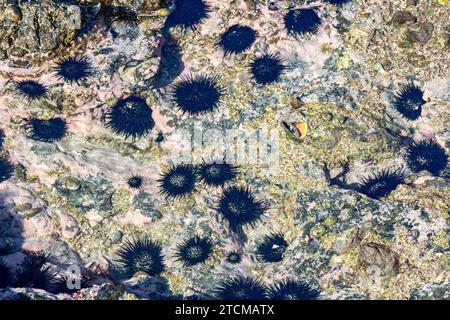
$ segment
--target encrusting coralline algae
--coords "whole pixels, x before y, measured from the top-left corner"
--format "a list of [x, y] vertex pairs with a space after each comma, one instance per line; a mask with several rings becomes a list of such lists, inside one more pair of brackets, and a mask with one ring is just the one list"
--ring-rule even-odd
[[[5, 1], [0, 4], [0, 246], [0, 299], [155, 299], [210, 298], [262, 299], [449, 299], [449, 168], [448, 163], [450, 104], [448, 1], [372, 0], [367, 1], [157, 0], [69, 1], [46, 0], [42, 1]], [[69, 289], [65, 283], [76, 272], [81, 288]]]

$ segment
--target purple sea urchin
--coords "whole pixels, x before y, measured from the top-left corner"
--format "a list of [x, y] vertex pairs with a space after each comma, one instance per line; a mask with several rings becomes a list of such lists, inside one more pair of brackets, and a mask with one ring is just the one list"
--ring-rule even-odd
[[216, 187], [225, 185], [225, 183], [231, 181], [235, 179], [237, 174], [237, 168], [230, 164], [226, 163], [222, 163], [215, 161], [208, 163], [207, 164], [204, 160], [200, 166], [199, 164], [197, 171], [201, 180], [207, 184]]
[[177, 246], [176, 254], [179, 261], [182, 261], [184, 266], [193, 266], [197, 264], [202, 263], [207, 259], [212, 252], [214, 243], [209, 237], [204, 238], [197, 236], [184, 241]]
[[379, 199], [386, 196], [391, 192], [396, 189], [398, 185], [404, 183], [405, 175], [403, 169], [384, 169], [379, 172], [369, 176], [363, 179], [358, 185], [358, 191], [370, 197], [375, 199]]
[[351, 1], [352, 0], [323, 0], [326, 2], [330, 3], [334, 5], [339, 6]]
[[173, 27], [179, 27], [183, 30], [191, 29], [193, 30], [197, 28], [203, 21], [209, 17], [210, 8], [204, 0], [176, 0], [175, 5], [175, 9], [170, 13], [165, 22], [164, 27], [167, 30]]
[[173, 87], [173, 91], [171, 94], [171, 98], [181, 111], [190, 115], [197, 115], [207, 113], [212, 111], [219, 106], [223, 92], [222, 88], [218, 84], [218, 78], [204, 75], [196, 77], [189, 76], [176, 83]]
[[271, 300], [316, 300], [320, 293], [319, 291], [313, 288], [305, 282], [296, 281], [292, 280], [286, 280], [269, 287], [267, 296]]
[[114, 133], [122, 135], [127, 139], [130, 137], [134, 140], [143, 136], [152, 130], [155, 124], [152, 115], [152, 111], [144, 99], [136, 96], [128, 96], [130, 97], [118, 101], [109, 111], [107, 115], [106, 126], [111, 129]]
[[217, 290], [217, 297], [222, 300], [266, 300], [266, 288], [261, 282], [250, 277], [239, 277], [231, 279], [225, 281], [220, 284]]
[[89, 60], [85, 57], [67, 57], [61, 61], [58, 65], [56, 69], [57, 74], [59, 79], [61, 79], [69, 83], [75, 83], [79, 84], [82, 80], [83, 81], [92, 76], [93, 72], [91, 64]]
[[13, 279], [13, 275], [9, 267], [4, 263], [0, 261], [0, 289], [3, 288], [5, 288], [11, 285]]
[[423, 141], [415, 142], [408, 147], [407, 152], [407, 162], [410, 169], [416, 173], [425, 170], [429, 172], [434, 176], [438, 176], [442, 170], [446, 169], [448, 162], [448, 156], [443, 148], [438, 144], [433, 141], [429, 140], [421, 140]]
[[249, 225], [252, 226], [257, 222], [266, 211], [267, 207], [262, 200], [256, 200], [254, 194], [247, 188], [233, 186], [224, 190], [223, 194], [219, 202], [217, 209], [229, 223], [231, 228], [236, 229], [237, 227]]
[[159, 243], [153, 241], [146, 237], [141, 237], [139, 238], [130, 240], [126, 240], [118, 251], [117, 254], [119, 257], [118, 263], [123, 269], [126, 275], [131, 276], [138, 272], [144, 272], [151, 276], [159, 275], [164, 269], [163, 258], [161, 252], [161, 247]]
[[27, 130], [29, 134], [32, 139], [44, 142], [49, 142], [49, 143], [61, 140], [66, 133], [66, 123], [64, 119], [60, 118], [54, 118], [48, 120], [34, 119], [28, 120], [26, 124]]
[[284, 17], [284, 23], [287, 30], [289, 34], [294, 35], [304, 35], [310, 33], [316, 33], [321, 25], [323, 20], [317, 15], [316, 10], [312, 9], [291, 9]]
[[0, 183], [11, 178], [14, 172], [14, 167], [12, 163], [5, 157], [4, 156], [0, 156]]
[[257, 252], [258, 257], [260, 261], [265, 262], [280, 262], [283, 258], [284, 253], [287, 249], [288, 245], [282, 234], [272, 234], [265, 236], [263, 242], [258, 245]]
[[171, 167], [167, 172], [163, 174], [162, 178], [158, 180], [160, 183], [160, 192], [168, 199], [173, 199], [177, 198], [182, 197], [195, 191], [195, 185], [197, 178], [195, 170], [193, 166], [188, 164], [183, 164]]
[[256, 58], [253, 60], [250, 66], [253, 79], [259, 84], [264, 85], [277, 82], [283, 72], [287, 68], [283, 65], [283, 61], [278, 54], [269, 53]]
[[143, 177], [138, 175], [132, 175], [127, 179], [127, 183], [130, 188], [135, 189], [140, 189], [143, 183]]
[[36, 100], [44, 97], [47, 95], [48, 89], [43, 85], [35, 81], [31, 80], [24, 80], [22, 81], [18, 81], [16, 84], [16, 89], [19, 95], [29, 100]]
[[393, 103], [396, 109], [405, 119], [410, 120], [417, 120], [421, 115], [422, 111], [422, 107], [426, 102], [423, 98], [423, 91], [417, 86], [413, 84], [409, 84], [402, 87], [396, 94]]
[[241, 53], [249, 49], [256, 39], [256, 31], [250, 27], [237, 24], [228, 28], [221, 36], [220, 40], [218, 44], [221, 46], [224, 51], [225, 55], [230, 55], [234, 53], [236, 54]]

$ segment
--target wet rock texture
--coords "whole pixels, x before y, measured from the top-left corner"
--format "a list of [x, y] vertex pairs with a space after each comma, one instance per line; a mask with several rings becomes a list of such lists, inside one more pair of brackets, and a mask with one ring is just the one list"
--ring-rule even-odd
[[[449, 168], [436, 177], [427, 172], [411, 173], [405, 160], [406, 146], [412, 140], [433, 139], [449, 154], [450, 140], [450, 102], [448, 1], [356, 0], [339, 7], [320, 1], [207, 0], [212, 13], [196, 30], [162, 30], [166, 17], [174, 7], [172, 1], [112, 1], [114, 7], [124, 6], [136, 14], [136, 19], [115, 19], [99, 0], [77, 4], [88, 17], [95, 17], [95, 28], [85, 25], [83, 41], [75, 46], [72, 41], [79, 30], [73, 30], [67, 22], [67, 2], [51, 1], [3, 2], [0, 9], [0, 125], [5, 135], [2, 153], [14, 162], [14, 176], [0, 184], [0, 260], [17, 272], [29, 251], [46, 253], [48, 265], [60, 275], [69, 275], [74, 264], [88, 280], [81, 290], [59, 293], [33, 288], [0, 288], [0, 299], [129, 299], [214, 298], [218, 283], [235, 275], [249, 275], [269, 285], [289, 277], [305, 281], [321, 291], [320, 299], [449, 299]], [[216, 209], [223, 190], [201, 184], [193, 195], [168, 201], [158, 192], [160, 175], [177, 162], [191, 161], [195, 164], [214, 157], [224, 142], [216, 137], [194, 152], [187, 151], [194, 130], [220, 130], [228, 129], [247, 136], [262, 127], [276, 133], [277, 163], [260, 161], [239, 164], [237, 180], [229, 185], [249, 186], [269, 208], [256, 226], [233, 232]], [[225, 92], [219, 109], [211, 113], [192, 117], [182, 113], [170, 98], [171, 85], [182, 77], [201, 74], [216, 75]], [[150, 133], [133, 141], [112, 133], [105, 125], [108, 112], [118, 101], [131, 95], [141, 96], [151, 108], [155, 126]], [[161, 244], [166, 268], [158, 277], [139, 272], [124, 278], [118, 265], [116, 253], [125, 240], [145, 235]], [[357, 191], [358, 182], [372, 173], [390, 167], [406, 168], [406, 180], [386, 197], [373, 199]], [[249, 72], [249, 65], [256, 56], [276, 51], [288, 67], [279, 82], [265, 86], [256, 85]], [[324, 22], [316, 34], [296, 37], [288, 34], [282, 20], [289, 9], [314, 6]], [[221, 34], [236, 22], [254, 28], [259, 35], [250, 50], [226, 57], [217, 44]], [[178, 243], [196, 235], [209, 237], [216, 242], [212, 255], [203, 263], [188, 268], [174, 257]], [[65, 83], [54, 75], [54, 66], [70, 52], [88, 58], [95, 73], [86, 81], [76, 84]], [[67, 135], [59, 141], [49, 143], [32, 140], [23, 123], [30, 117], [47, 119], [58, 116], [67, 120]], [[422, 115], [415, 121], [404, 120], [393, 104], [400, 87], [412, 83], [424, 90]], [[264, 264], [256, 255], [259, 242], [271, 232], [282, 233], [288, 245], [281, 262]], [[44, 99], [29, 101], [18, 95], [14, 82], [30, 78], [45, 84], [49, 91]], [[29, 53], [44, 54], [57, 48], [67, 48], [41, 63], [26, 64]], [[136, 173], [145, 179], [140, 189], [129, 188], [127, 178]], [[226, 263], [226, 255], [233, 250], [243, 254], [241, 264]], [[18, 65], [10, 62], [21, 57], [25, 63]]]
[[[80, 10], [79, 5], [56, 1], [25, 1], [24, 2], [4, 1], [0, 5], [0, 28], [2, 31], [0, 37], [0, 58], [5, 59], [9, 57], [22, 57], [32, 54], [44, 54], [68, 44], [75, 38], [77, 27], [75, 17]], [[82, 17], [80, 14], [80, 22]]]

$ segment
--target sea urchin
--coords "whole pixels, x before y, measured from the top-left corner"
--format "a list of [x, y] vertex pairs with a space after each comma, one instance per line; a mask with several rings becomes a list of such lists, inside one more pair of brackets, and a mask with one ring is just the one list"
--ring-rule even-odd
[[93, 73], [92, 67], [90, 61], [85, 57], [67, 57], [61, 61], [58, 65], [56, 69], [57, 74], [59, 79], [61, 79], [69, 83], [75, 83], [79, 84], [81, 81], [85, 80], [90, 77]]
[[143, 177], [139, 175], [130, 175], [132, 176], [128, 177], [127, 182], [128, 186], [133, 189], [140, 189], [143, 183]]
[[245, 51], [250, 48], [253, 43], [256, 39], [256, 31], [250, 27], [237, 24], [230, 27], [222, 34], [218, 44], [222, 47], [226, 56], [234, 53], [236, 54], [241, 53]]
[[370, 197], [375, 199], [379, 199], [387, 195], [391, 192], [397, 188], [397, 186], [403, 183], [405, 178], [405, 172], [401, 169], [384, 169], [379, 172], [369, 176], [363, 179], [358, 185], [358, 191]]
[[405, 119], [410, 120], [414, 120], [418, 119], [421, 115], [422, 111], [422, 107], [426, 102], [423, 98], [423, 91], [417, 86], [413, 84], [409, 84], [402, 87], [398, 93], [395, 96], [393, 103], [396, 109]]
[[157, 180], [160, 182], [160, 191], [166, 198], [171, 199], [182, 197], [195, 191], [195, 185], [197, 178], [195, 170], [193, 166], [188, 164], [182, 164], [180, 165], [171, 167], [168, 171], [163, 174], [161, 179]]
[[268, 292], [268, 298], [271, 300], [316, 300], [320, 293], [318, 290], [314, 289], [306, 283], [298, 281], [290, 280], [286, 280], [269, 287]]
[[330, 3], [334, 5], [339, 6], [351, 1], [352, 0], [323, 0], [326, 2]]
[[204, 262], [209, 256], [212, 252], [213, 248], [213, 242], [209, 237], [204, 238], [197, 236], [184, 241], [177, 246], [176, 254], [179, 261], [182, 261], [184, 266], [193, 266], [200, 263]]
[[267, 208], [261, 200], [256, 200], [254, 194], [247, 188], [233, 186], [224, 190], [217, 209], [229, 223], [231, 228], [235, 229], [238, 227], [248, 225], [253, 226], [262, 216]]
[[190, 115], [195, 115], [207, 113], [212, 111], [219, 106], [223, 92], [222, 88], [218, 85], [218, 78], [204, 75], [196, 77], [189, 76], [176, 83], [173, 87], [173, 91], [171, 94], [171, 98], [181, 111]]
[[430, 172], [433, 176], [438, 176], [442, 170], [446, 168], [448, 161], [448, 156], [443, 148], [438, 144], [433, 141], [429, 140], [421, 140], [423, 141], [416, 142], [410, 145], [407, 150], [407, 163], [411, 170], [417, 173], [423, 170]]
[[139, 238], [125, 241], [117, 253], [119, 257], [118, 263], [122, 266], [127, 276], [131, 276], [138, 272], [144, 272], [151, 276], [159, 275], [164, 269], [163, 258], [161, 252], [161, 246], [157, 243], [144, 236]]
[[317, 15], [316, 10], [312, 9], [291, 9], [284, 17], [284, 23], [287, 30], [289, 34], [296, 35], [302, 35], [310, 33], [316, 33], [321, 25], [323, 20]]
[[188, 29], [196, 29], [198, 25], [202, 23], [209, 16], [210, 8], [204, 0], [176, 0], [175, 4], [175, 8], [169, 15], [166, 20], [164, 27], [167, 30], [173, 27], [180, 27], [184, 31]]
[[253, 79], [259, 84], [264, 85], [277, 82], [282, 74], [286, 67], [282, 64], [282, 59], [276, 54], [270, 53], [272, 54], [266, 54], [255, 59], [253, 61], [250, 66]]
[[5, 157], [4, 156], [0, 156], [0, 183], [4, 181], [9, 179], [13, 175], [14, 171], [14, 167], [12, 163]]
[[289, 245], [281, 234], [271, 234], [264, 237], [263, 242], [258, 245], [257, 252], [258, 257], [260, 261], [265, 262], [280, 262], [283, 258], [284, 253]]
[[226, 163], [222, 163], [215, 161], [208, 163], [207, 164], [204, 160], [203, 163], [198, 166], [197, 171], [201, 180], [207, 184], [213, 186], [223, 186], [227, 182], [231, 181], [235, 179], [237, 174], [237, 168], [230, 164]]
[[12, 273], [9, 267], [4, 263], [0, 261], [0, 289], [8, 287], [11, 284], [13, 277]]
[[266, 289], [264, 285], [259, 281], [249, 277], [236, 277], [238, 278], [230, 279], [225, 281], [220, 284], [217, 290], [217, 297], [222, 300], [266, 300]]
[[134, 140], [143, 136], [152, 130], [155, 124], [152, 115], [152, 111], [144, 99], [136, 96], [131, 96], [120, 100], [110, 109], [108, 115], [107, 113], [106, 127], [110, 128], [114, 133], [122, 135], [127, 139], [130, 137]]
[[26, 127], [29, 134], [32, 139], [45, 142], [51, 142], [58, 141], [63, 138], [66, 133], [66, 123], [64, 119], [60, 118], [54, 118], [47, 120], [35, 119], [31, 119], [26, 123]]
[[38, 99], [46, 96], [48, 91], [46, 87], [43, 85], [35, 81], [31, 80], [24, 80], [22, 81], [18, 81], [16, 84], [16, 88], [18, 93], [22, 96], [30, 100], [36, 100]]

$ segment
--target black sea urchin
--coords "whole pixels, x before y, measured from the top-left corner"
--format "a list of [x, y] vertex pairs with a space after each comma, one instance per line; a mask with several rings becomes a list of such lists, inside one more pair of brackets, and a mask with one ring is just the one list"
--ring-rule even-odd
[[152, 111], [144, 99], [136, 96], [131, 96], [127, 98], [119, 100], [108, 112], [106, 122], [106, 127], [110, 128], [114, 133], [122, 135], [127, 139], [130, 137], [134, 140], [143, 136], [152, 130], [155, 124], [152, 115]]
[[217, 290], [217, 297], [222, 300], [266, 300], [266, 288], [261, 282], [250, 277], [236, 277], [238, 278], [230, 279], [225, 281], [220, 284]]
[[235, 251], [234, 251], [227, 253], [226, 261], [231, 264], [239, 264], [242, 260], [241, 254]]
[[326, 2], [330, 3], [334, 5], [339, 6], [351, 1], [352, 0], [323, 0]]
[[19, 287], [21, 288], [28, 287], [45, 290], [51, 292], [55, 290], [58, 284], [57, 274], [52, 270], [50, 266], [43, 266], [39, 264], [31, 263], [25, 263], [21, 271], [18, 272], [15, 283], [14, 282], [14, 287]]
[[12, 163], [5, 157], [4, 156], [0, 156], [0, 183], [11, 178], [14, 172], [14, 167]]
[[93, 73], [92, 67], [90, 61], [85, 57], [67, 57], [61, 61], [58, 65], [56, 69], [57, 74], [59, 79], [61, 79], [69, 83], [75, 83], [79, 84], [81, 81], [85, 80], [90, 77]]
[[12, 273], [9, 267], [4, 263], [0, 261], [0, 288], [5, 288], [9, 286], [11, 284], [13, 277]]
[[171, 167], [167, 172], [163, 174], [162, 178], [158, 180], [160, 183], [160, 192], [168, 199], [173, 199], [177, 198], [182, 197], [195, 191], [195, 185], [197, 178], [195, 170], [193, 166], [188, 164], [183, 164]]
[[225, 55], [236, 54], [241, 53], [245, 51], [250, 48], [253, 43], [256, 39], [256, 31], [250, 27], [237, 24], [230, 27], [222, 34], [218, 44], [221, 46], [224, 51]]
[[421, 115], [422, 111], [422, 107], [426, 102], [423, 98], [423, 91], [417, 86], [413, 84], [409, 84], [402, 87], [395, 97], [393, 103], [396, 109], [405, 119], [410, 120], [414, 120], [418, 119]]
[[321, 25], [323, 20], [317, 15], [316, 10], [312, 9], [292, 9], [284, 16], [284, 20], [285, 26], [289, 34], [296, 35], [302, 35], [310, 33], [316, 33]]
[[258, 245], [257, 252], [258, 257], [260, 261], [265, 262], [280, 262], [283, 258], [284, 253], [289, 245], [281, 234], [271, 234], [264, 237], [263, 242]]
[[235, 179], [237, 174], [237, 168], [230, 164], [222, 162], [215, 161], [208, 163], [204, 162], [198, 166], [197, 171], [201, 180], [205, 182], [206, 184], [217, 187], [218, 186], [223, 186], [227, 182], [231, 181]]
[[268, 292], [268, 298], [271, 300], [315, 300], [321, 293], [307, 284], [308, 283], [298, 281], [290, 280], [286, 280], [279, 283], [269, 287]]
[[21, 81], [16, 82], [16, 89], [19, 94], [20, 95], [29, 100], [36, 100], [40, 98], [42, 98], [46, 96], [48, 91], [46, 87], [43, 85], [35, 81], [31, 80], [25, 80]]
[[429, 140], [421, 140], [423, 141], [416, 142], [410, 145], [407, 150], [407, 162], [410, 169], [416, 173], [425, 170], [431, 173], [432, 175], [437, 176], [439, 175], [441, 171], [445, 169], [448, 163], [448, 156], [443, 148], [438, 144], [433, 141]]
[[54, 118], [49, 120], [33, 119], [29, 120], [26, 124], [27, 129], [29, 134], [32, 139], [45, 142], [54, 142], [59, 140], [63, 138], [66, 133], [66, 123], [64, 119], [58, 118]]
[[159, 275], [164, 269], [163, 258], [161, 252], [161, 247], [159, 243], [153, 241], [146, 237], [141, 237], [137, 239], [126, 240], [118, 251], [117, 254], [119, 257], [118, 263], [120, 264], [127, 276], [131, 276], [138, 272], [144, 272], [151, 276]]
[[204, 238], [197, 236], [184, 241], [177, 246], [176, 254], [178, 259], [178, 261], [182, 261], [184, 266], [193, 266], [206, 260], [212, 252], [214, 243], [211, 239], [207, 237]]
[[171, 98], [181, 111], [190, 115], [195, 115], [207, 113], [212, 111], [219, 106], [223, 92], [222, 88], [218, 85], [218, 78], [204, 75], [201, 75], [195, 78], [191, 76], [184, 78], [173, 86], [173, 91], [171, 94]]
[[250, 66], [253, 79], [259, 84], [264, 85], [277, 82], [283, 72], [286, 68], [283, 64], [283, 62], [279, 55], [271, 53], [272, 54], [266, 54], [262, 56], [258, 57], [254, 59]]
[[132, 175], [127, 179], [127, 183], [130, 188], [135, 189], [140, 189], [143, 183], [143, 177], [138, 175]]
[[253, 226], [261, 217], [267, 209], [262, 200], [256, 200], [254, 194], [247, 188], [232, 186], [224, 191], [219, 203], [217, 210], [220, 212], [229, 223], [231, 228], [235, 229], [238, 227], [248, 225]]
[[199, 24], [209, 17], [210, 8], [204, 0], [176, 0], [175, 5], [175, 10], [173, 10], [167, 18], [164, 27], [167, 30], [173, 27], [180, 27], [184, 31], [188, 29], [195, 30]]
[[387, 195], [391, 192], [397, 188], [397, 186], [403, 183], [405, 178], [405, 174], [403, 169], [384, 169], [379, 172], [369, 176], [363, 179], [358, 185], [358, 191], [370, 197], [375, 199], [379, 199]]

